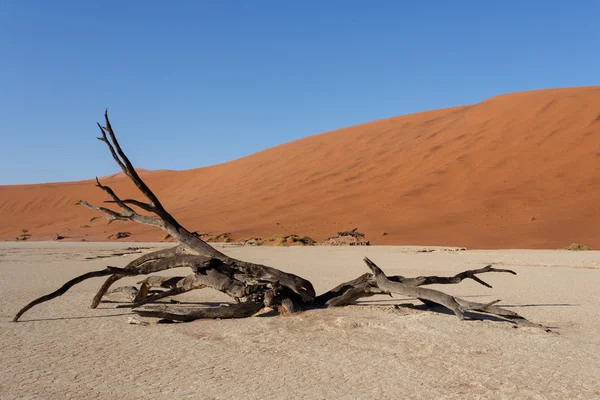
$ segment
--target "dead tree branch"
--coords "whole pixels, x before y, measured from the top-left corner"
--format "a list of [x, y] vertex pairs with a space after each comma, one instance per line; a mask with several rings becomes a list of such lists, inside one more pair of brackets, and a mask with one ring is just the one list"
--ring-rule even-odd
[[82, 275], [72, 279], [64, 284], [61, 288], [49, 294], [36, 299], [29, 303], [18, 312], [13, 319], [13, 322], [17, 322], [24, 313], [33, 307], [44, 302], [51, 300], [64, 294], [72, 287], [77, 284], [91, 278], [109, 275], [117, 273], [120, 274], [130, 274], [127, 270], [120, 268], [110, 266], [105, 269], [86, 273]]
[[416, 286], [435, 284], [456, 284], [465, 279], [471, 279], [489, 288], [493, 287], [476, 276], [483, 273], [492, 272], [510, 273], [516, 276], [516, 272], [508, 269], [497, 269], [492, 267], [492, 265], [487, 265], [486, 267], [474, 270], [468, 270], [457, 274], [451, 277], [427, 276], [423, 276], [412, 278], [405, 278], [400, 276], [394, 277], [389, 277], [390, 280]]
[[[495, 300], [489, 303], [481, 303], [471, 302], [463, 299], [448, 295], [440, 291], [418, 287], [403, 283], [390, 281], [380, 268], [376, 264], [365, 256], [364, 261], [374, 274], [378, 287], [391, 293], [395, 293], [409, 296], [424, 300], [430, 303], [441, 305], [453, 311], [460, 320], [464, 319], [466, 311], [476, 311], [501, 317], [519, 325], [540, 327], [546, 329], [547, 328], [529, 321], [515, 312], [495, 306], [501, 300]], [[485, 267], [486, 272], [491, 272]]]
[[188, 322], [199, 319], [218, 319], [243, 318], [248, 317], [260, 311], [263, 305], [255, 302], [248, 302], [246, 303], [232, 304], [227, 306], [217, 307], [198, 307], [194, 308], [190, 307], [171, 306], [161, 305], [151, 305], [143, 306], [133, 310], [143, 317], [150, 317], [166, 319], [174, 321]]
[[[318, 304], [336, 307], [348, 305], [362, 297], [368, 297], [377, 294], [390, 294], [379, 288], [373, 274], [367, 273], [351, 281], [343, 283], [332, 289], [318, 296], [314, 301]], [[408, 278], [401, 276], [391, 276], [387, 277], [389, 281], [396, 282], [412, 286], [421, 286], [433, 284], [457, 284], [461, 282], [465, 279], [472, 279], [489, 288], [493, 287], [476, 276], [478, 274], [493, 272], [508, 273], [516, 275], [516, 272], [506, 269], [496, 269], [489, 265], [480, 269], [463, 271], [451, 277], [429, 276], [423, 276], [412, 278]], [[420, 299], [427, 304], [434, 304], [425, 299]]]

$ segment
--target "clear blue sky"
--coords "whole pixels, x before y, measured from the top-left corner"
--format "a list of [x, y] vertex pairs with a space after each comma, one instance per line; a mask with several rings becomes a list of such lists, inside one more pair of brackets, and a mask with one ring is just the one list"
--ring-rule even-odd
[[95, 139], [98, 133], [95, 122], [101, 120], [103, 109], [108, 107], [121, 142], [136, 166], [151, 169], [188, 169], [227, 161], [288, 141], [337, 128], [401, 114], [477, 102], [497, 94], [542, 88], [597, 85], [600, 68], [600, 1], [399, 1], [304, 0], [300, 1], [160, 1], [0, 0], [0, 184], [32, 183], [85, 179], [118, 171], [104, 146]]

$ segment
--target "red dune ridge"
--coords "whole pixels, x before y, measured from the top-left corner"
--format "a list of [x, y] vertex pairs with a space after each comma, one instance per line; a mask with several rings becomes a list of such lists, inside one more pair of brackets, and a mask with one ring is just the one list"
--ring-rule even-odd
[[[561, 248], [575, 242], [600, 249], [600, 86], [523, 92], [494, 97], [477, 104], [395, 117], [323, 133], [274, 147], [231, 162], [194, 170], [145, 172], [142, 176], [171, 213], [188, 229], [205, 233], [231, 232], [234, 238], [297, 233], [321, 241], [343, 230], [358, 228], [374, 244], [465, 246], [469, 248]], [[89, 181], [30, 185], [0, 186], [0, 240], [12, 240], [27, 228], [32, 240], [49, 240], [59, 233], [71, 240], [104, 240], [116, 231], [130, 231], [132, 235], [128, 240], [159, 241], [165, 234], [155, 228], [117, 221], [108, 226], [103, 219], [88, 222], [95, 212], [74, 204], [79, 198], [98, 205], [107, 197]], [[139, 197], [132, 183], [119, 173], [102, 180], [123, 197]], [[107, 151], [100, 146], [93, 151]]]

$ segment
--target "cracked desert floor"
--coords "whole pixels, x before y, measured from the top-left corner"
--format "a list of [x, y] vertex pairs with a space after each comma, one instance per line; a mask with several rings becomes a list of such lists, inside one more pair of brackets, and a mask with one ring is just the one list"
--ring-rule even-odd
[[[447, 251], [417, 252], [418, 248], [390, 246], [362, 248], [307, 247], [303, 248], [245, 247], [222, 247], [229, 256], [267, 264], [312, 280], [318, 294], [368, 271], [361, 258], [368, 256], [390, 275], [446, 275], [491, 264], [515, 270], [518, 275], [488, 274], [482, 278], [493, 286], [491, 290], [471, 281], [443, 287], [448, 293], [483, 302], [502, 299], [502, 304], [536, 322], [552, 327], [552, 334], [533, 328], [514, 328], [509, 323], [493, 321], [461, 321], [442, 310], [422, 310], [415, 299], [380, 296], [364, 299], [352, 306], [336, 309], [312, 310], [288, 316], [258, 316], [240, 320], [202, 320], [190, 323], [158, 324], [148, 318], [149, 326], [127, 324], [130, 311], [107, 302], [94, 310], [87, 308], [102, 279], [88, 280], [57, 299], [31, 309], [19, 323], [9, 322], [21, 306], [41, 295], [51, 292], [72, 277], [107, 265], [122, 266], [140, 254], [117, 255], [127, 246], [146, 247], [143, 252], [166, 245], [149, 243], [0, 243], [0, 399], [381, 399], [600, 399], [600, 252], [580, 252], [541, 250]], [[176, 297], [184, 303], [205, 302], [227, 303], [230, 298], [207, 288]], [[119, 281], [128, 286], [141, 279], [136, 277]], [[170, 270], [168, 275], [188, 274], [186, 270]]]

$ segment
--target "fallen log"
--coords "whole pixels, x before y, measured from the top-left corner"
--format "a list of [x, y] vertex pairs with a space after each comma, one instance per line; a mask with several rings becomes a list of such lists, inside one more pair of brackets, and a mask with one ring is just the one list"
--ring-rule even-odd
[[[524, 317], [496, 305], [497, 301], [485, 304], [470, 302], [424, 286], [434, 284], [456, 284], [466, 279], [471, 279], [487, 287], [492, 287], [477, 275], [494, 272], [516, 274], [514, 271], [494, 268], [490, 265], [480, 269], [465, 271], [449, 277], [425, 276], [410, 278], [399, 276], [386, 276], [380, 268], [368, 258], [363, 259], [371, 272], [337, 286], [317, 297], [311, 282], [299, 276], [268, 266], [236, 259], [228, 256], [201, 239], [199, 235], [184, 228], [163, 206], [158, 198], [140, 177], [119, 144], [106, 111], [104, 112], [105, 126], [98, 124], [101, 135], [98, 139], [105, 143], [114, 160], [147, 200], [141, 201], [134, 199], [121, 199], [110, 187], [103, 185], [96, 177], [96, 184], [109, 198], [105, 203], [118, 206], [120, 211], [79, 200], [77, 204], [100, 213], [90, 219], [106, 218], [110, 224], [114, 221], [130, 221], [159, 228], [178, 242], [178, 246], [145, 254], [121, 268], [113, 267], [86, 273], [69, 281], [56, 291], [38, 298], [23, 307], [14, 317], [15, 322], [32, 307], [62, 295], [75, 285], [85, 280], [97, 277], [108, 276], [92, 300], [91, 308], [96, 308], [111, 286], [120, 279], [127, 276], [146, 275], [181, 267], [189, 268], [193, 273], [185, 277], [163, 277], [151, 276], [139, 282], [141, 286], [131, 304], [133, 311], [141, 316], [183, 321], [190, 321], [203, 318], [240, 318], [249, 317], [265, 307], [270, 307], [286, 313], [293, 313], [311, 308], [336, 307], [348, 305], [363, 297], [379, 294], [400, 294], [417, 298], [427, 305], [440, 305], [449, 309], [461, 320], [467, 318], [468, 311], [491, 314], [520, 325], [541, 326], [528, 321]], [[160, 299], [202, 288], [212, 288], [230, 296], [236, 303], [223, 307], [183, 307], [171, 305], [147, 305]], [[159, 286], [168, 290], [150, 295], [150, 288]]]

